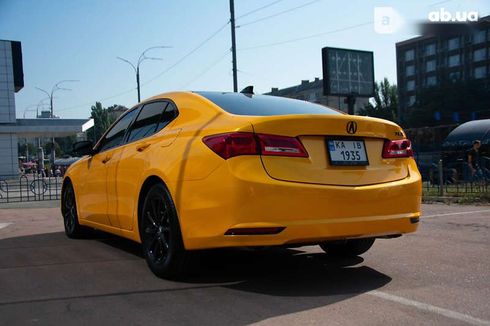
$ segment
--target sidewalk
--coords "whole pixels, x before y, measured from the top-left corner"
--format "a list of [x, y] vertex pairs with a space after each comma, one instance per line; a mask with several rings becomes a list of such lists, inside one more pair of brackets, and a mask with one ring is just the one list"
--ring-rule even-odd
[[0, 203], [0, 210], [7, 209], [22, 209], [27, 208], [25, 209], [38, 208], [59, 208], [60, 206], [60, 200], [45, 200], [41, 201], [38, 201], [20, 202], [4, 203]]
[[[19, 237], [37, 234], [43, 234], [63, 231], [63, 221], [59, 207], [58, 201], [41, 201], [37, 202], [30, 202], [3, 204], [0, 209], [0, 239]], [[4, 207], [8, 205], [8, 210]]]

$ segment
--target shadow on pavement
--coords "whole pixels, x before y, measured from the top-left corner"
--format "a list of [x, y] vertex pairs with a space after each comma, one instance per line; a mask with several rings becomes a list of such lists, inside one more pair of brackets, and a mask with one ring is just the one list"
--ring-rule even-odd
[[[341, 259], [328, 257], [325, 253], [309, 253], [299, 248], [292, 249], [279, 247], [262, 249], [238, 248], [221, 249], [200, 251], [194, 253], [190, 269], [185, 277], [180, 282], [190, 284], [210, 284], [234, 283], [226, 286], [233, 289], [282, 296], [315, 296], [365, 292], [381, 287], [390, 282], [391, 278], [367, 266], [355, 266], [365, 262], [361, 256]], [[101, 233], [98, 240], [107, 245], [124, 251], [142, 259], [141, 263], [145, 265], [140, 245], [125, 239]]]
[[299, 249], [273, 248], [254, 252], [237, 249], [219, 250], [203, 253], [197, 258], [195, 272], [189, 275], [185, 282], [190, 283], [209, 283], [236, 282], [225, 287], [237, 290], [277, 296], [325, 296], [341, 294], [356, 294], [368, 291], [381, 287], [391, 281], [391, 278], [366, 266], [356, 266], [365, 261], [360, 257], [341, 259], [329, 259], [324, 253], [308, 253]]
[[128, 323], [134, 322], [142, 323], [165, 317], [170, 313], [177, 317], [166, 324], [192, 324], [199, 320], [201, 325], [214, 324], [248, 324], [274, 317], [326, 306], [381, 287], [390, 282], [390, 277], [364, 265], [361, 257], [342, 260], [332, 260], [322, 253], [307, 252], [301, 249], [270, 248], [261, 250], [237, 249], [212, 250], [200, 252], [194, 261], [192, 272], [184, 281], [175, 282], [158, 279], [150, 272], [142, 258], [140, 245], [127, 240], [99, 232], [92, 238], [72, 241], [59, 232], [0, 240], [0, 313], [10, 322], [25, 321], [31, 314], [42, 315], [48, 310], [59, 313], [53, 315], [57, 322], [69, 321], [74, 311], [65, 309], [70, 302], [83, 302], [84, 309], [91, 309], [92, 313], [82, 317], [84, 322], [111, 323], [122, 317]]

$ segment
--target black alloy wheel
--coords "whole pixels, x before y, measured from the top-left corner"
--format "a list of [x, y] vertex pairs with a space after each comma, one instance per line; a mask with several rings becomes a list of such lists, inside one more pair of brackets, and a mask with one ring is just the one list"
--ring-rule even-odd
[[62, 196], [62, 200], [61, 207], [64, 224], [65, 234], [70, 238], [79, 238], [85, 236], [89, 233], [90, 229], [79, 224], [78, 219], [76, 201], [75, 194], [73, 186], [71, 182], [67, 182], [63, 189]]
[[180, 227], [175, 207], [167, 189], [161, 184], [155, 184], [149, 190], [144, 201], [140, 214], [140, 235], [143, 247], [144, 256], [149, 267], [156, 276], [163, 278], [176, 278], [183, 275], [185, 265], [188, 258], [188, 254], [184, 248]]

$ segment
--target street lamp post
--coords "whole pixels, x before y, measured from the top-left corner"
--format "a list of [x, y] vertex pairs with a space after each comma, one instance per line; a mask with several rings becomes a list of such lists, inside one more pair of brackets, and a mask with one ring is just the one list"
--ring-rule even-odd
[[59, 90], [64, 90], [71, 91], [71, 89], [64, 87], [60, 87], [61, 84], [68, 82], [76, 82], [79, 80], [63, 80], [58, 82], [52, 87], [51, 92], [49, 92], [41, 88], [37, 87], [35, 88], [41, 91], [47, 95], [49, 100], [50, 100], [50, 117], [54, 119], [53, 104], [53, 97], [55, 92]]
[[42, 100], [37, 104], [36, 109], [36, 119], [39, 118], [40, 115], [39, 114], [40, 107], [48, 105], [43, 102], [47, 99], [44, 99]]
[[151, 57], [146, 56], [146, 53], [151, 50], [159, 48], [171, 48], [168, 46], [155, 46], [148, 48], [142, 52], [138, 59], [138, 60], [135, 66], [132, 62], [128, 60], [118, 56], [117, 59], [127, 63], [132, 67], [135, 72], [136, 76], [137, 87], [138, 103], [141, 101], [140, 90], [140, 76], [139, 71], [140, 65], [143, 61], [148, 60], [162, 60], [161, 58]]
[[[34, 107], [35, 108], [36, 114], [36, 118], [38, 118], [39, 114], [39, 108], [41, 105], [45, 105], [43, 102], [48, 98], [45, 98], [38, 102], [38, 104], [28, 106], [24, 108], [23, 118], [25, 119], [26, 117], [26, 113], [29, 112], [34, 111]], [[27, 136], [26, 138], [25, 136], [25, 145], [26, 147], [25, 151], [26, 161], [29, 161], [28, 141], [28, 140]], [[38, 138], [38, 144], [40, 143]]]
[[[41, 91], [47, 95], [50, 101], [50, 118], [54, 118], [53, 97], [55, 92], [61, 90], [66, 90], [71, 91], [71, 89], [59, 86], [61, 85], [61, 84], [69, 82], [76, 82], [79, 80], [63, 80], [58, 82], [52, 87], [51, 92], [49, 92], [45, 90], [38, 87], [36, 87], [37, 89]], [[54, 166], [55, 156], [55, 144], [54, 137], [52, 137], [51, 159]]]
[[36, 104], [30, 105], [24, 108], [23, 118], [25, 119], [26, 118], [26, 114], [27, 112], [36, 111], [36, 118], [38, 117], [39, 113], [39, 107], [43, 105], [47, 105], [43, 102], [50, 98], [44, 98]]
[[[28, 140], [26, 136], [25, 139], [25, 159], [27, 163], [29, 160], [28, 142]], [[34, 109], [32, 109], [38, 105], [30, 105], [24, 109], [23, 117], [25, 120], [26, 116], [26, 112], [34, 111]]]

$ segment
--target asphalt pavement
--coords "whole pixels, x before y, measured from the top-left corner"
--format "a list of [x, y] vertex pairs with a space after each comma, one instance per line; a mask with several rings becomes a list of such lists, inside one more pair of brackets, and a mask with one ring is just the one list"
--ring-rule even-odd
[[266, 249], [262, 250], [236, 249], [207, 251], [200, 254], [187, 281], [177, 282], [158, 279], [147, 268], [138, 244], [99, 232], [89, 239], [73, 240], [65, 238], [57, 201], [40, 207], [14, 205], [0, 208], [0, 325], [149, 325], [243, 325], [248, 324], [293, 325], [490, 325], [490, 206], [424, 205], [419, 231], [396, 239], [377, 240], [372, 249], [361, 257], [343, 260], [329, 260], [317, 246], [289, 249]]

